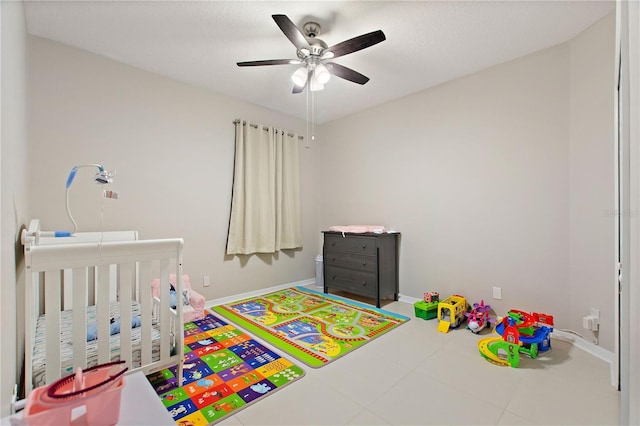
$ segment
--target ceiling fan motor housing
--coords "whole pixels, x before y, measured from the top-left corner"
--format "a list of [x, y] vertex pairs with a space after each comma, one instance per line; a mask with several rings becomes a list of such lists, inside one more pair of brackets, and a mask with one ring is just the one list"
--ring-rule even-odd
[[328, 48], [328, 46], [325, 42], [321, 40], [316, 38], [309, 39], [309, 46], [305, 47], [302, 47], [297, 50], [297, 55], [300, 59], [305, 60], [309, 58], [318, 57], [322, 56], [324, 50]]
[[321, 27], [318, 23], [314, 22], [308, 22], [303, 25], [303, 29], [306, 35], [311, 38], [317, 37], [320, 33], [321, 29]]

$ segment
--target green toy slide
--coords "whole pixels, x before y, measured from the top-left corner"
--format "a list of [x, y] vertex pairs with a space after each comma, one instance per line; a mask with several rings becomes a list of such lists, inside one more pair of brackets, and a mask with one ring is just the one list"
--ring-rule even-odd
[[[478, 346], [480, 354], [489, 361], [497, 365], [506, 366], [510, 366], [514, 368], [518, 367], [520, 358], [519, 355], [519, 348], [517, 344], [504, 341], [502, 338], [485, 338], [478, 341]], [[506, 359], [498, 354], [500, 350], [503, 350], [507, 355]]]

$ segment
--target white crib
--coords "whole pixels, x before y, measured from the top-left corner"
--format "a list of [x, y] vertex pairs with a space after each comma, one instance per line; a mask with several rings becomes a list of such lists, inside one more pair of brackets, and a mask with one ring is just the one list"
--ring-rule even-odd
[[[72, 237], [57, 238], [40, 231], [38, 221], [34, 219], [22, 237], [25, 253], [25, 396], [35, 387], [52, 382], [79, 367], [83, 368], [120, 359], [126, 361], [130, 373], [141, 370], [147, 374], [176, 364], [178, 383], [182, 380], [183, 338], [182, 303], [177, 303], [174, 310], [169, 305], [169, 274], [182, 277], [182, 239], [138, 240], [136, 231], [77, 233]], [[151, 284], [154, 278], [161, 278], [161, 297], [153, 298]], [[97, 339], [87, 342], [87, 323], [97, 326]], [[120, 333], [110, 335], [111, 320], [120, 318]], [[182, 295], [182, 278], [176, 284], [176, 295]], [[140, 323], [140, 327], [130, 328], [133, 315]]]

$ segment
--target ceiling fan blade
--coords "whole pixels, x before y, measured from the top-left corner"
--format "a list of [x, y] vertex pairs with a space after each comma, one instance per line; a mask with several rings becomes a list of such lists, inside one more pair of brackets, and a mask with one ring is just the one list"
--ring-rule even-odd
[[373, 32], [362, 35], [337, 44], [325, 50], [329, 51], [333, 53], [333, 58], [339, 57], [351, 53], [367, 48], [386, 40], [384, 33], [380, 30], [378, 30]]
[[271, 16], [285, 35], [294, 45], [298, 49], [309, 46], [308, 45], [307, 39], [297, 26], [285, 15], [276, 14]]
[[336, 63], [326, 63], [327, 68], [331, 74], [344, 79], [350, 81], [363, 85], [369, 81], [369, 78], [349, 68]]
[[273, 60], [263, 60], [253, 61], [239, 62], [238, 61], [237, 66], [241, 67], [252, 66], [275, 65], [280, 65], [291, 64], [293, 60], [289, 59], [275, 59]]

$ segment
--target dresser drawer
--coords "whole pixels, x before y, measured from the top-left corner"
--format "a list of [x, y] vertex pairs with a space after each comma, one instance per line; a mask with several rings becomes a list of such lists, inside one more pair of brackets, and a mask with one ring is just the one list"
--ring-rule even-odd
[[377, 257], [375, 256], [336, 252], [332, 251], [326, 251], [325, 253], [324, 262], [329, 266], [335, 266], [348, 268], [366, 272], [377, 273]]
[[361, 237], [355, 237], [351, 236], [347, 237], [343, 237], [339, 235], [325, 235], [325, 249], [339, 251], [355, 253], [359, 254], [376, 255], [376, 248], [377, 246], [375, 238]]
[[328, 286], [337, 287], [349, 292], [369, 297], [375, 297], [377, 292], [377, 274], [368, 272], [356, 271], [338, 267], [326, 266], [325, 284]]

